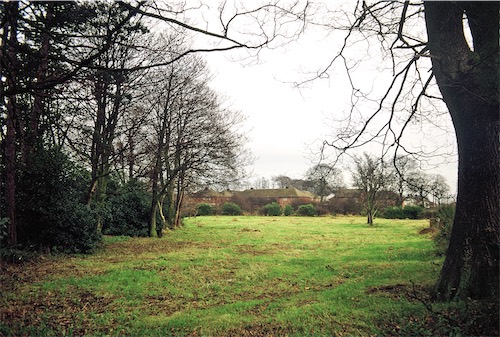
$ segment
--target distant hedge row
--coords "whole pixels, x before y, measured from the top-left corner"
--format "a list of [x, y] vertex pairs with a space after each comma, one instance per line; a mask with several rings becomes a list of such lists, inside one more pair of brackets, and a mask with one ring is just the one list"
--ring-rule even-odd
[[381, 217], [389, 219], [420, 219], [423, 217], [425, 209], [420, 206], [410, 206], [400, 207], [394, 206], [396, 207], [390, 207], [386, 209], [382, 212]]
[[[297, 210], [294, 210], [291, 205], [287, 205], [283, 208], [281, 205], [276, 202], [271, 203], [266, 205], [262, 208], [261, 213], [266, 216], [282, 216], [280, 215], [288, 216], [292, 215], [307, 216], [313, 216], [317, 215], [317, 211], [315, 206], [311, 204], [302, 205], [298, 206]], [[219, 213], [215, 206], [208, 204], [202, 203], [197, 206], [197, 210], [196, 215], [201, 216], [205, 216], [214, 215], [218, 213], [222, 215], [239, 215], [243, 214], [241, 207], [235, 203], [229, 202], [225, 202], [221, 207]]]

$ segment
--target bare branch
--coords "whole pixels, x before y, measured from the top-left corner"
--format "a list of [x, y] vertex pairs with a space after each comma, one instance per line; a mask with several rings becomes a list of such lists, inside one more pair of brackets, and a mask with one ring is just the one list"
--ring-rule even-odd
[[[353, 15], [344, 11], [332, 12], [332, 16], [327, 17], [328, 23], [314, 23], [319, 27], [324, 27], [331, 30], [345, 30], [345, 36], [338, 50], [328, 63], [312, 76], [294, 84], [299, 88], [318, 79], [328, 78], [337, 65], [341, 67], [351, 88], [351, 105], [342, 121], [342, 127], [332, 139], [323, 142], [321, 148], [321, 157], [323, 161], [327, 156], [324, 152], [333, 148], [338, 159], [352, 149], [356, 149], [375, 143], [380, 144], [382, 157], [402, 151], [417, 156], [433, 157], [437, 152], [416, 148], [417, 144], [410, 146], [403, 143], [404, 136], [417, 117], [426, 118], [421, 108], [424, 98], [426, 106], [430, 100], [443, 100], [439, 96], [429, 93], [429, 88], [434, 84], [432, 73], [424, 79], [420, 75], [420, 67], [429, 67], [428, 59], [429, 53], [424, 37], [423, 8], [421, 2], [405, 1], [377, 1], [371, 4], [360, 0], [355, 6]], [[379, 98], [359, 88], [354, 72], [363, 60], [359, 53], [351, 55], [354, 44], [362, 42], [369, 50], [372, 40], [380, 44], [380, 57], [389, 56], [386, 61], [390, 61], [393, 75]], [[359, 119], [368, 112], [363, 104], [376, 104], [365, 118]], [[344, 26], [339, 20], [344, 14], [349, 24]], [[368, 54], [366, 60], [373, 59]]]

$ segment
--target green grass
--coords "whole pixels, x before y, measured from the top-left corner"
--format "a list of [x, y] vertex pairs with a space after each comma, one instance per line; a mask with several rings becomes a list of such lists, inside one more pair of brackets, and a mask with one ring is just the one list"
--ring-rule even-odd
[[74, 335], [149, 335], [154, 336], [287, 335], [291, 336], [322, 335], [378, 335], [398, 333], [409, 327], [408, 317], [422, 317], [425, 313], [424, 305], [410, 296], [414, 292], [423, 296], [435, 281], [442, 261], [434, 253], [430, 236], [418, 234], [428, 224], [426, 220], [413, 221], [377, 219], [375, 227], [368, 227], [362, 217], [213, 217], [187, 218], [183, 229], [167, 233], [162, 239], [105, 237], [105, 249], [91, 256], [46, 258], [36, 263], [20, 266], [5, 266], [0, 277], [0, 335], [38, 335], [51, 336]]

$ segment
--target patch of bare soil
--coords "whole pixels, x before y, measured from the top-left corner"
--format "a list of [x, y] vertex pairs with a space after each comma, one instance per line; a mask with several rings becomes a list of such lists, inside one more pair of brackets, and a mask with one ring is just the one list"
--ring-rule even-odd
[[393, 285], [387, 285], [383, 286], [369, 287], [364, 293], [371, 294], [380, 293], [388, 296], [392, 298], [400, 298], [402, 297], [411, 299], [428, 297], [430, 290], [422, 286], [405, 284], [397, 284]]
[[422, 235], [427, 234], [434, 234], [438, 232], [440, 230], [435, 227], [426, 227], [428, 228], [424, 228], [418, 232]]
[[260, 232], [260, 230], [256, 229], [245, 228], [241, 229], [241, 232]]
[[251, 325], [236, 329], [229, 330], [225, 335], [228, 336], [254, 337], [259, 337], [263, 336], [270, 337], [278, 336], [283, 337], [289, 336], [294, 332], [286, 328], [280, 327], [282, 326], [266, 323], [260, 323], [262, 324]]
[[236, 245], [235, 252], [241, 254], [246, 254], [254, 256], [267, 255], [272, 255], [281, 252], [289, 251], [291, 249], [288, 245], [276, 243], [272, 243], [274, 244], [262, 245], [248, 244], [244, 244]]
[[[56, 291], [52, 291], [41, 293], [31, 296], [23, 296], [22, 298], [11, 300], [6, 303], [0, 303], [0, 321], [7, 322], [11, 325], [22, 327], [37, 326], [41, 327], [44, 326], [49, 330], [63, 332], [67, 332], [71, 331], [75, 335], [83, 335], [90, 331], [95, 331], [95, 325], [93, 321], [92, 315], [101, 314], [108, 311], [114, 299], [98, 296], [90, 292], [80, 292], [75, 290], [69, 293], [62, 294]], [[88, 316], [87, 313], [93, 313]]]

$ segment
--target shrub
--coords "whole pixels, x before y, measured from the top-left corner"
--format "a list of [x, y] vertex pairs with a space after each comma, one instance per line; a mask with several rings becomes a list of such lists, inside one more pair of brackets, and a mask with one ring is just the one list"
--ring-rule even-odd
[[328, 206], [330, 213], [343, 214], [360, 214], [363, 209], [362, 203], [353, 197], [339, 198], [333, 197], [328, 202]]
[[403, 219], [403, 210], [401, 207], [395, 206], [394, 207], [390, 207], [385, 209], [382, 214], [381, 216], [388, 219]]
[[330, 214], [334, 214], [335, 212], [330, 211], [326, 204], [322, 204], [324, 205], [316, 205], [316, 215], [321, 216], [327, 215]]
[[234, 203], [228, 202], [227, 202], [223, 204], [222, 209], [222, 214], [225, 215], [241, 215], [242, 213], [240, 206]]
[[280, 206], [277, 202], [273, 202], [269, 204], [268, 204], [263, 207], [263, 214], [267, 216], [278, 216], [282, 215], [283, 211], [281, 205]]
[[389, 219], [420, 219], [424, 211], [424, 208], [420, 206], [406, 206], [403, 208], [395, 206], [393, 207], [386, 208], [382, 214], [382, 217]]
[[297, 214], [303, 216], [315, 216], [316, 214], [316, 210], [313, 204], [307, 204], [305, 205], [300, 205], [297, 210]]
[[102, 238], [96, 227], [96, 218], [86, 205], [78, 203], [71, 206], [71, 212], [61, 212], [59, 219], [54, 222], [58, 225], [53, 227], [48, 232], [52, 239], [52, 248], [57, 251], [69, 253], [91, 253], [95, 249]]
[[109, 191], [109, 196], [106, 203], [107, 213], [107, 219], [104, 221], [102, 230], [103, 234], [110, 235], [141, 236], [148, 236], [149, 232], [149, 223], [151, 199], [146, 187], [136, 180], [131, 180], [122, 186], [118, 186], [115, 191]]
[[403, 209], [403, 213], [405, 220], [406, 218], [411, 219], [420, 219], [424, 211], [424, 208], [421, 206], [405, 206]]
[[35, 252], [27, 250], [23, 247], [19, 245], [12, 247], [0, 247], [0, 266], [4, 262], [11, 264], [21, 264], [30, 261], [35, 260], [39, 256]]
[[95, 214], [84, 203], [84, 194], [88, 186], [88, 173], [78, 167], [63, 153], [57, 148], [39, 148], [32, 159], [33, 163], [29, 170], [21, 168], [20, 180], [18, 186], [17, 204], [19, 217], [18, 219], [19, 241], [26, 247], [40, 248], [46, 250], [62, 251], [69, 253], [89, 253], [101, 242], [101, 236], [97, 231]]
[[289, 216], [293, 214], [294, 212], [293, 207], [290, 205], [286, 205], [284, 209], [283, 213], [285, 216]]
[[445, 255], [449, 245], [449, 241], [455, 213], [455, 207], [452, 205], [445, 205], [440, 207], [439, 207], [436, 213], [436, 228], [438, 231], [434, 237], [434, 241], [436, 249], [437, 255]]
[[201, 203], [203, 204], [199, 204], [197, 207], [196, 215], [202, 216], [213, 215], [215, 212], [215, 208], [210, 205], [206, 203]]

